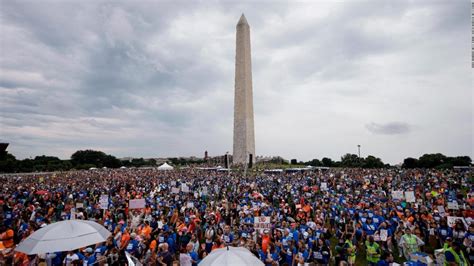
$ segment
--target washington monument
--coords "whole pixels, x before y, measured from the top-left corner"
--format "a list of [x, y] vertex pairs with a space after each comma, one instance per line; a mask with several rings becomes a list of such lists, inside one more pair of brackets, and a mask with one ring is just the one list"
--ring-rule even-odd
[[253, 98], [251, 60], [250, 29], [249, 25], [243, 13], [236, 27], [236, 46], [235, 69], [235, 87], [234, 110], [233, 155], [233, 163], [243, 165], [248, 164], [251, 158], [253, 164], [255, 161], [255, 148], [254, 125]]

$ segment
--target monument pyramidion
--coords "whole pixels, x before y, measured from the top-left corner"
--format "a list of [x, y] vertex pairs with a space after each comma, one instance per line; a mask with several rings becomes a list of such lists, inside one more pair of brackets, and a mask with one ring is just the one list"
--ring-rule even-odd
[[254, 125], [253, 100], [252, 77], [251, 60], [250, 27], [243, 13], [236, 27], [236, 46], [235, 69], [235, 87], [234, 110], [233, 152], [233, 163], [239, 165], [247, 165], [250, 167], [255, 163], [255, 148]]

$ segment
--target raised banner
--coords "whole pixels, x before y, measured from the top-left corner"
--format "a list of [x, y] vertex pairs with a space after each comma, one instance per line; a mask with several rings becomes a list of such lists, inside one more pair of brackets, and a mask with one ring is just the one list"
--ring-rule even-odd
[[100, 205], [100, 209], [108, 209], [109, 198], [108, 195], [101, 195], [100, 198], [99, 203]]
[[457, 201], [448, 201], [447, 207], [449, 208], [447, 209], [458, 210], [459, 208], [459, 206]]
[[189, 186], [188, 188], [187, 184], [182, 184], [181, 187], [181, 191], [185, 193], [189, 193]]
[[270, 220], [271, 222], [270, 216], [262, 216], [258, 217], [254, 217], [254, 226], [255, 230], [258, 230], [261, 234], [266, 229], [271, 229], [271, 227]]
[[405, 191], [405, 196], [406, 202], [408, 202], [412, 203], [416, 202], [416, 197], [415, 199], [414, 191]]
[[145, 199], [134, 199], [129, 201], [129, 209], [138, 209], [145, 208]]
[[327, 191], [328, 190], [327, 183], [326, 182], [322, 182], [321, 185], [321, 191]]
[[393, 192], [392, 190], [391, 196], [392, 194], [392, 199], [397, 200], [403, 200], [404, 198], [404, 192], [401, 190], [394, 190]]

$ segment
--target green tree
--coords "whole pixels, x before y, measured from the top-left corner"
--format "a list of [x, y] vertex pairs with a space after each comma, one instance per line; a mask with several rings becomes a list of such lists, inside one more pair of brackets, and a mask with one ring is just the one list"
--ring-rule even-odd
[[405, 159], [404, 160], [404, 161], [402, 165], [403, 168], [411, 169], [413, 168], [417, 168], [418, 166], [418, 160], [414, 158], [409, 157]]
[[362, 166], [364, 168], [381, 168], [385, 167], [385, 165], [381, 159], [373, 156], [372, 155], [368, 155], [363, 161]]
[[437, 154], [425, 154], [418, 159], [418, 167], [423, 168], [434, 168], [442, 164], [447, 162], [447, 157], [444, 155], [440, 153], [435, 153]]
[[17, 172], [18, 170], [18, 163], [15, 157], [16, 156], [14, 156], [6, 151], [2, 151], [1, 153], [0, 151], [0, 172], [6, 173], [11, 172]]
[[317, 159], [313, 159], [313, 160], [306, 162], [305, 164], [313, 166], [321, 166], [323, 165], [321, 161]]
[[341, 157], [341, 166], [344, 167], [359, 167], [362, 165], [361, 162], [364, 159], [359, 158], [358, 155], [354, 154], [345, 154], [345, 155]]
[[334, 161], [333, 163], [332, 159], [325, 157], [324, 157], [321, 162], [322, 162], [322, 165], [326, 167], [333, 167], [334, 165]]

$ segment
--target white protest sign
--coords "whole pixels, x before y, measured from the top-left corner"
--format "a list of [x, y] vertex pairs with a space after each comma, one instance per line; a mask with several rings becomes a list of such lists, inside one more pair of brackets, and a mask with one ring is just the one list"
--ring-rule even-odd
[[171, 181], [171, 186], [174, 186], [172, 187], [176, 186], [176, 181]]
[[76, 208], [78, 209], [79, 208], [83, 208], [84, 207], [83, 203], [76, 203]]
[[322, 182], [321, 185], [321, 190], [323, 191], [327, 191], [328, 190], [327, 183], [326, 182]]
[[192, 202], [188, 202], [187, 204], [187, 208], [194, 208], [194, 203]]
[[444, 217], [446, 214], [444, 207], [444, 206], [439, 205], [437, 208], [440, 215], [440, 216]]
[[171, 190], [171, 193], [174, 194], [178, 194], [180, 190], [180, 188], [175, 188], [174, 186]]
[[405, 196], [406, 202], [408, 202], [412, 203], [416, 202], [416, 197], [415, 199], [414, 191], [405, 191]]
[[265, 229], [271, 229], [270, 218], [269, 216], [262, 216], [258, 217], [254, 217], [254, 226], [255, 230], [258, 230], [262, 234]]
[[448, 201], [448, 209], [457, 210], [459, 209], [458, 202], [456, 201]]
[[448, 216], [447, 219], [447, 223], [449, 227], [453, 227], [456, 223], [457, 220], [461, 220], [463, 223], [466, 229], [467, 227], [468, 229], [468, 226], [464, 218], [462, 217]]
[[101, 195], [99, 202], [100, 206], [100, 209], [108, 209], [109, 198], [108, 195]]
[[207, 195], [208, 193], [208, 188], [207, 187], [203, 187], [202, 190], [202, 195]]
[[387, 241], [388, 235], [388, 231], [385, 229], [381, 229], [380, 232], [380, 240], [383, 241]]
[[393, 199], [396, 200], [403, 200], [404, 198], [404, 192], [400, 190], [393, 190], [391, 194]]
[[185, 193], [189, 193], [189, 186], [188, 188], [187, 184], [182, 184], [181, 187], [181, 191]]
[[136, 209], [145, 208], [145, 199], [134, 199], [129, 201], [129, 209]]

